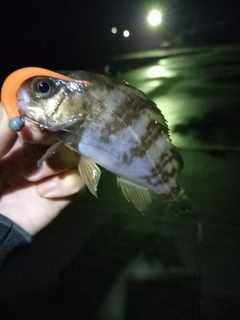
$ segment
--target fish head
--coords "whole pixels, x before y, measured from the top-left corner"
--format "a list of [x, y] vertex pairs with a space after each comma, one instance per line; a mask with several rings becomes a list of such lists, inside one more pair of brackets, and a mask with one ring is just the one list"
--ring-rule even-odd
[[88, 99], [84, 92], [84, 88], [81, 83], [66, 81], [60, 79], [40, 76], [42, 77], [33, 77], [24, 82], [20, 87], [17, 93], [17, 106], [21, 117], [30, 121], [36, 122], [38, 125], [51, 131], [56, 131], [60, 129], [85, 118], [87, 113], [85, 109]]
[[2, 102], [10, 121], [12, 117], [20, 117], [25, 120], [39, 124], [43, 128], [45, 128], [51, 131], [56, 131], [68, 126], [77, 121], [84, 120], [87, 113], [85, 109], [86, 104], [90, 102], [85, 91], [86, 87], [92, 85], [87, 81], [77, 80], [69, 77], [63, 74], [54, 72], [46, 69], [30, 67], [17, 70], [8, 77], [5, 81], [2, 88]]

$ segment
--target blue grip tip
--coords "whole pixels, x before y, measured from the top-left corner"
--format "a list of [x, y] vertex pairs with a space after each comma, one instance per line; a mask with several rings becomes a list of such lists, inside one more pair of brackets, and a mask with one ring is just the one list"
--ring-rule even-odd
[[24, 121], [19, 117], [15, 117], [9, 120], [9, 127], [12, 131], [17, 132], [22, 130], [20, 129], [22, 129], [24, 125]]

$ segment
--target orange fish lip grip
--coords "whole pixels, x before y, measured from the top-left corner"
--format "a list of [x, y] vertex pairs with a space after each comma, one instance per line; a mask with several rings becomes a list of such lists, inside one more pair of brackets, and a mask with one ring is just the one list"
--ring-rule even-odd
[[1, 97], [1, 101], [7, 115], [9, 119], [9, 126], [12, 131], [16, 132], [21, 130], [24, 125], [24, 121], [20, 117], [17, 105], [17, 93], [21, 85], [27, 80], [33, 77], [40, 76], [49, 77], [59, 79], [64, 81], [73, 82], [77, 82], [87, 86], [92, 86], [92, 84], [85, 80], [78, 80], [50, 70], [42, 68], [36, 67], [27, 67], [25, 68], [19, 69], [10, 74], [5, 80], [2, 86]]

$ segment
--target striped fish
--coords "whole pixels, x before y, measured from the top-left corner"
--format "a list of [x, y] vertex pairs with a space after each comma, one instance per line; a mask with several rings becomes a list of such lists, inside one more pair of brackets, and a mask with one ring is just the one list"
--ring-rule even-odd
[[160, 195], [162, 200], [176, 203], [179, 210], [185, 210], [187, 199], [183, 190], [177, 183], [178, 175], [183, 165], [182, 158], [172, 143], [169, 134], [169, 130], [163, 115], [154, 102], [142, 92], [122, 81], [99, 74], [83, 71], [63, 71], [52, 76], [50, 71], [39, 68], [39, 72], [32, 73], [25, 71], [26, 75], [17, 91], [16, 101], [20, 116], [25, 123], [30, 122], [37, 123], [40, 127], [52, 132], [57, 138], [59, 142], [50, 147], [49, 151], [39, 160], [39, 165], [63, 144], [79, 154], [79, 171], [82, 178], [92, 193], [97, 195], [97, 187], [101, 172], [99, 165], [115, 174], [117, 178], [117, 183], [121, 188], [126, 199], [133, 202], [140, 212], [144, 210], [151, 200], [150, 190]]

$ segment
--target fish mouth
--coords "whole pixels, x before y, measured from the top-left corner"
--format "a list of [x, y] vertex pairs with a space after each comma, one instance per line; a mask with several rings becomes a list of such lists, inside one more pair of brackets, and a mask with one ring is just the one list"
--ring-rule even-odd
[[[52, 132], [62, 131], [71, 132], [69, 128], [77, 123], [79, 123], [79, 125], [83, 124], [86, 118], [88, 113], [84, 111], [81, 113], [80, 113], [75, 117], [71, 119], [66, 123], [63, 123], [56, 126], [57, 125], [52, 126], [50, 125], [46, 125], [43, 120], [43, 123], [40, 122], [42, 121], [37, 121], [30, 118], [32, 117], [25, 116], [21, 117], [21, 119], [24, 123], [27, 122], [35, 124], [39, 126], [42, 130], [45, 129]], [[54, 123], [54, 120], [53, 121]]]
[[24, 116], [24, 117], [21, 118], [23, 122], [27, 122], [35, 124], [41, 128], [39, 129], [47, 129], [49, 128], [45, 126], [36, 121]]

